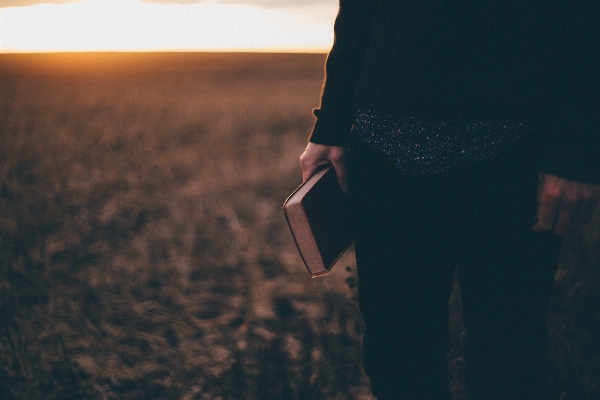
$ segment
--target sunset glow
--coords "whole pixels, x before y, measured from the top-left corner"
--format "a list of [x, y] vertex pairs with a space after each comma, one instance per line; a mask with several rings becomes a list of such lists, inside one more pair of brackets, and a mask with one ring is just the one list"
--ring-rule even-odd
[[332, 44], [332, 26], [336, 11], [335, 3], [315, 3], [311, 6], [299, 7], [261, 7], [249, 5], [210, 3], [183, 4], [143, 2], [135, 0], [109, 1], [96, 0], [63, 4], [40, 4], [23, 7], [0, 8], [0, 52], [86, 51], [183, 51], [206, 50], [227, 51], [231, 50], [254, 51], [306, 51], [317, 52], [326, 51]]

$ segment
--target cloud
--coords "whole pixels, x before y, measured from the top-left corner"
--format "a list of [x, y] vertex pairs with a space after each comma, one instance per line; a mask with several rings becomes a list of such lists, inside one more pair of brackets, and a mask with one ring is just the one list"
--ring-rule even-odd
[[0, 8], [7, 7], [19, 7], [35, 5], [40, 4], [62, 4], [76, 2], [81, 0], [0, 0]]
[[[139, 0], [143, 2], [166, 4], [177, 4], [184, 5], [210, 2], [241, 5], [248, 5], [262, 7], [300, 7], [321, 4], [337, 4], [337, 0]], [[39, 4], [62, 4], [76, 2], [80, 2], [83, 0], [0, 0], [0, 8], [5, 7], [18, 7], [29, 6]]]
[[167, 3], [186, 4], [190, 4], [208, 2], [242, 5], [248, 5], [262, 7], [301, 7], [309, 5], [322, 4], [327, 4], [336, 3], [338, 0], [140, 0], [146, 2]]
[[215, 51], [328, 51], [333, 39], [332, 25], [336, 9], [330, 5], [314, 4], [306, 8], [259, 7], [211, 2], [205, 1], [184, 6], [154, 2], [104, 0], [74, 2], [61, 5], [42, 4], [29, 7], [12, 7], [1, 10], [0, 25], [2, 29], [0, 52], [43, 51]]

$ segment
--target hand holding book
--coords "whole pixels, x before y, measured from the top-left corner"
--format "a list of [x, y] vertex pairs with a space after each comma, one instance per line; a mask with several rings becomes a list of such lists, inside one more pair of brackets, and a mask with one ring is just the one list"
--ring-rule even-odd
[[348, 192], [348, 188], [346, 176], [346, 168], [345, 161], [347, 148], [339, 146], [331, 146], [314, 143], [309, 143], [301, 157], [301, 163], [303, 174], [303, 180], [306, 181], [320, 168], [326, 165], [332, 165], [336, 172], [339, 184], [345, 194]]
[[353, 243], [353, 232], [350, 211], [350, 206], [346, 194], [341, 190], [335, 170], [331, 165], [318, 170], [291, 194], [285, 202], [283, 208], [287, 221], [301, 256], [310, 274], [314, 277], [326, 274], [344, 252]]

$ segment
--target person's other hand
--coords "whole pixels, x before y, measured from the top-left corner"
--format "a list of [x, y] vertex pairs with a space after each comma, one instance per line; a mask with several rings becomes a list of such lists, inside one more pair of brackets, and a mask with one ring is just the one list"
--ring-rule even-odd
[[591, 184], [569, 180], [541, 172], [538, 175], [538, 207], [536, 215], [538, 221], [532, 228], [537, 232], [553, 231], [557, 235], [561, 236], [566, 234], [572, 226], [582, 223], [589, 223], [600, 199], [600, 184]]
[[337, 146], [330, 146], [314, 143], [309, 143], [300, 158], [302, 168], [303, 178], [304, 182], [321, 166], [330, 164], [334, 167], [340, 186], [346, 194], [348, 190], [345, 159], [347, 151], [345, 147]]

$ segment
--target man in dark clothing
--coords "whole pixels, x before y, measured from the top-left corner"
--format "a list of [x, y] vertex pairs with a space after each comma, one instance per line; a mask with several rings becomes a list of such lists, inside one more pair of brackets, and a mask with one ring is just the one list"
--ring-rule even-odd
[[405, 0], [341, 0], [335, 27], [335, 41], [326, 63], [326, 76], [315, 126], [301, 161], [305, 180], [322, 164], [334, 165], [341, 187], [350, 193], [354, 203], [360, 308], [366, 325], [364, 341], [364, 366], [374, 393], [379, 399], [449, 399], [446, 373], [448, 298], [455, 267], [460, 277], [466, 329], [467, 382], [471, 399], [548, 399], [545, 360], [548, 342], [545, 319], [561, 237], [573, 226], [589, 222], [600, 198], [600, 3], [586, 1], [545, 3], [529, 1], [446, 2]]

